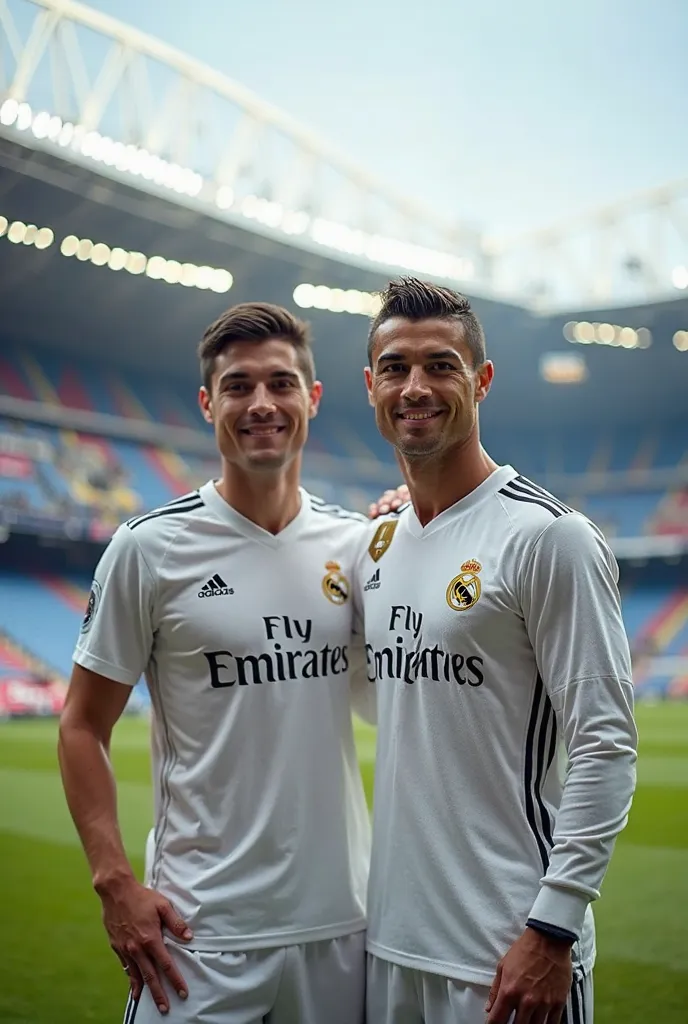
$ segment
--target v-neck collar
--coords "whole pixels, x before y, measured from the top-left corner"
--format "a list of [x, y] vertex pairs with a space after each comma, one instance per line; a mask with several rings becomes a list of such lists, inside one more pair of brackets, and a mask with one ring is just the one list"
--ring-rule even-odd
[[473, 508], [492, 495], [517, 474], [511, 465], [503, 465], [493, 472], [471, 492], [450, 506], [432, 520], [424, 528], [420, 523], [412, 504], [409, 506], [407, 524], [410, 533], [419, 539], [426, 537], [444, 526], [448, 520]]
[[200, 496], [217, 517], [248, 539], [276, 548], [288, 541], [301, 529], [311, 512], [309, 495], [303, 488], [299, 488], [301, 500], [300, 510], [291, 522], [277, 534], [271, 533], [244, 516], [231, 506], [221, 495], [218, 491], [214, 480], [210, 480], [200, 488]]

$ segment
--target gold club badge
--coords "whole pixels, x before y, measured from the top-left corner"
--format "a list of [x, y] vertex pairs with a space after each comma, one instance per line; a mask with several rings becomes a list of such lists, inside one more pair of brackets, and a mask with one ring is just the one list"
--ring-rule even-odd
[[390, 546], [399, 521], [393, 520], [381, 523], [376, 531], [374, 536], [368, 548], [368, 552], [373, 561], [378, 562]]
[[481, 582], [478, 575], [482, 568], [481, 563], [474, 559], [470, 559], [461, 564], [461, 572], [450, 581], [446, 593], [446, 601], [453, 610], [464, 611], [474, 606], [481, 596]]
[[340, 564], [334, 561], [329, 561], [324, 564], [327, 572], [322, 581], [322, 587], [325, 597], [332, 603], [336, 605], [342, 605], [347, 601], [350, 591], [350, 585], [346, 576], [342, 573]]

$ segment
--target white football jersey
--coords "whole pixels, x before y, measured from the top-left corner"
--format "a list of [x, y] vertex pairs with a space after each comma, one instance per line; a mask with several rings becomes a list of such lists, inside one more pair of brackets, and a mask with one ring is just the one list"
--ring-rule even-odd
[[491, 985], [498, 961], [532, 918], [575, 935], [574, 960], [589, 969], [594, 959], [594, 932], [590, 903], [597, 895], [617, 834], [625, 824], [634, 786], [636, 740], [629, 650], [620, 611], [616, 563], [599, 530], [587, 519], [504, 465], [475, 490], [422, 528], [411, 506], [379, 523], [359, 564], [355, 587], [364, 610], [368, 676], [377, 685], [378, 729], [372, 856], [368, 903], [368, 949], [377, 956], [396, 963], [482, 985]]
[[150, 883], [170, 900], [194, 932], [193, 948], [219, 951], [257, 948], [337, 937], [363, 929], [369, 854], [369, 820], [354, 746], [350, 692], [351, 635], [353, 619], [352, 572], [369, 524], [362, 516], [346, 513], [302, 491], [301, 512], [279, 535], [272, 535], [239, 514], [223, 500], [211, 481], [194, 493], [121, 525], [98, 565], [74, 660], [85, 668], [132, 687], [144, 672], [153, 704], [152, 756], [155, 791], [155, 850]]

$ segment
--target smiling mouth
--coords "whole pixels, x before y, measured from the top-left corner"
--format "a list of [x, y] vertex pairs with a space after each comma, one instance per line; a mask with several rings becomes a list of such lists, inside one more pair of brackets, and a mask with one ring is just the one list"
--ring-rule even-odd
[[405, 421], [406, 422], [425, 422], [438, 417], [443, 414], [443, 410], [407, 410], [397, 413], [397, 418]]
[[255, 425], [247, 428], [241, 428], [240, 432], [245, 435], [250, 436], [261, 437], [274, 435], [284, 431], [286, 429], [284, 426], [264, 425]]

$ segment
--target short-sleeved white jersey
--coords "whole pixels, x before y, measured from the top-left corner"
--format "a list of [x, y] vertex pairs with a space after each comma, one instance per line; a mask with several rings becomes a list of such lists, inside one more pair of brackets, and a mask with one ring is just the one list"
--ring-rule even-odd
[[575, 961], [589, 968], [594, 960], [594, 928], [589, 903], [597, 896], [617, 832], [624, 826], [634, 787], [635, 735], [629, 651], [620, 611], [616, 563], [599, 530], [588, 520], [504, 465], [467, 496], [422, 528], [411, 506], [371, 528], [371, 543], [359, 562], [355, 591], [363, 605], [369, 678], [377, 685], [378, 729], [372, 856], [368, 903], [368, 947], [375, 955], [399, 964], [489, 986], [499, 960], [532, 918], [573, 934]]
[[172, 901], [194, 932], [194, 947], [211, 951], [256, 948], [337, 937], [363, 929], [369, 854], [369, 819], [354, 747], [350, 695], [351, 634], [353, 618], [352, 571], [367, 529], [366, 519], [325, 504], [303, 490], [300, 513], [282, 532], [273, 536], [239, 514], [224, 501], [211, 481], [194, 493], [121, 525], [97, 567], [88, 610], [74, 655], [77, 664], [129, 686], [145, 674], [153, 705], [152, 756], [155, 791], [155, 852], [151, 884]]

